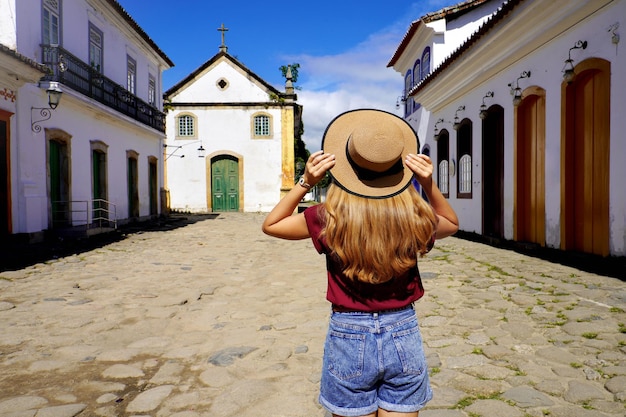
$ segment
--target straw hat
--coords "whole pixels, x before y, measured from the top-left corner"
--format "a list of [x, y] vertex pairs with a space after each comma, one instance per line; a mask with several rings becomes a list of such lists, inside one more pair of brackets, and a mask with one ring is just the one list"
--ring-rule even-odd
[[322, 148], [325, 153], [335, 154], [336, 165], [329, 171], [335, 184], [352, 194], [367, 198], [386, 198], [391, 197], [405, 190], [411, 183], [414, 174], [403, 162], [408, 153], [417, 154], [419, 143], [416, 133], [405, 120], [391, 113], [373, 109], [360, 109], [346, 112], [336, 117], [327, 127], [322, 140]]

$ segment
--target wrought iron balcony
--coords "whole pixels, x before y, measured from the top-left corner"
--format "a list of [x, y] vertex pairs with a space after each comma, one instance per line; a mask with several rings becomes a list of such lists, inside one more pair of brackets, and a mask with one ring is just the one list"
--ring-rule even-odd
[[57, 81], [117, 111], [157, 130], [165, 133], [165, 114], [128, 91], [127, 89], [102, 75], [97, 68], [90, 66], [59, 46], [53, 45], [42, 45], [42, 63], [50, 68], [50, 74], [43, 78], [52, 81]]

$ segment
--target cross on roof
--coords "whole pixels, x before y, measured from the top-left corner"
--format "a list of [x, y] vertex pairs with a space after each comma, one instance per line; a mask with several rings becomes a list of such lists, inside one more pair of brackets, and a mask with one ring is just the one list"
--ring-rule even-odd
[[221, 27], [217, 29], [217, 30], [221, 32], [221, 43], [220, 50], [226, 51], [227, 49], [226, 45], [225, 44], [225, 32], [229, 30], [229, 29], [225, 27], [223, 23], [222, 23]]

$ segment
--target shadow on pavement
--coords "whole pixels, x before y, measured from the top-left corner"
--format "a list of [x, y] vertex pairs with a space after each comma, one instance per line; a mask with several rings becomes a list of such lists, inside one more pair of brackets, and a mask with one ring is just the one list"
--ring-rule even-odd
[[539, 245], [530, 243], [510, 241], [503, 239], [489, 237], [472, 233], [459, 231], [455, 236], [464, 239], [489, 245], [495, 247], [513, 251], [555, 263], [576, 268], [590, 273], [617, 278], [626, 282], [626, 257], [605, 257], [590, 254], [543, 247]]
[[64, 239], [56, 237], [46, 237], [43, 242], [37, 243], [24, 242], [18, 237], [12, 237], [5, 241], [0, 242], [0, 272], [10, 270], [17, 270], [40, 263], [85, 252], [102, 247], [108, 244], [126, 239], [129, 235], [151, 231], [168, 231], [189, 225], [197, 222], [216, 218], [220, 214], [172, 214], [152, 220], [131, 223], [120, 226], [114, 232], [96, 235], [89, 237]]
[[[69, 239], [49, 238], [41, 243], [30, 243], [20, 242], [16, 239], [0, 242], [0, 272], [8, 270], [18, 270], [36, 264], [89, 251], [126, 238], [129, 235], [150, 231], [168, 231], [201, 221], [215, 219], [220, 214], [173, 214], [148, 221], [132, 223], [121, 226], [114, 232], [78, 239]], [[626, 257], [606, 257], [543, 247], [535, 244], [523, 243], [488, 237], [472, 233], [459, 231], [455, 236], [464, 239], [486, 244], [506, 250], [511, 250], [548, 261], [576, 268], [588, 272], [620, 279], [626, 282]]]

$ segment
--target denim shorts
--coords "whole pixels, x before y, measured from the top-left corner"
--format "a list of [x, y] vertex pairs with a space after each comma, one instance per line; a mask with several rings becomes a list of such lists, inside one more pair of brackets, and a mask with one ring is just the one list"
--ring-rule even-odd
[[400, 311], [377, 313], [353, 312], [332, 312], [325, 345], [319, 402], [332, 413], [344, 416], [360, 416], [372, 413], [380, 408], [389, 411], [409, 413], [420, 410], [432, 397], [421, 336], [415, 312], [411, 307]]

